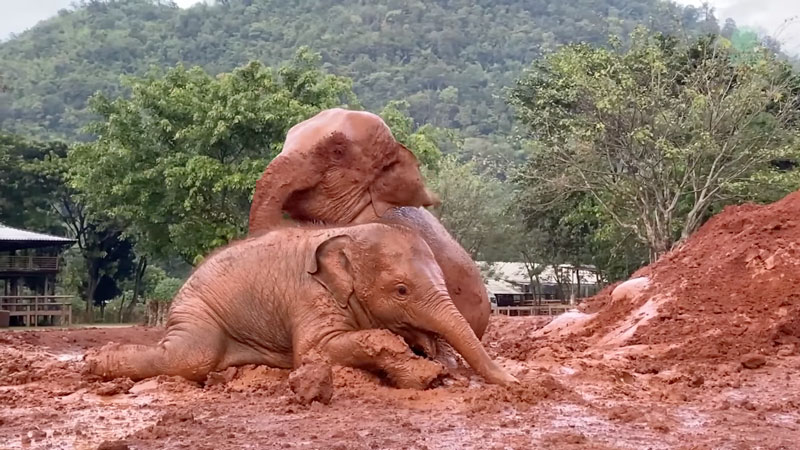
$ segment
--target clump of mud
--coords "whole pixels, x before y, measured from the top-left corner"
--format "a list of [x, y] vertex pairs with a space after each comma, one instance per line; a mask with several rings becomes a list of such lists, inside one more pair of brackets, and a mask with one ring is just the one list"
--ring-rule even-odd
[[598, 348], [645, 347], [659, 357], [680, 360], [714, 360], [739, 361], [746, 355], [793, 355], [800, 349], [800, 192], [796, 192], [775, 203], [763, 206], [750, 204], [728, 207], [711, 219], [682, 245], [652, 264], [637, 271], [632, 278], [647, 277], [650, 282], [634, 296], [612, 296], [613, 285], [581, 307], [584, 314], [584, 325], [567, 333], [555, 333], [563, 343], [580, 336], [588, 346]]
[[308, 357], [304, 358], [300, 367], [291, 372], [288, 379], [290, 388], [295, 394], [297, 401], [301, 404], [309, 404], [315, 401], [325, 404], [330, 404], [333, 394], [333, 378], [331, 365], [318, 355]]

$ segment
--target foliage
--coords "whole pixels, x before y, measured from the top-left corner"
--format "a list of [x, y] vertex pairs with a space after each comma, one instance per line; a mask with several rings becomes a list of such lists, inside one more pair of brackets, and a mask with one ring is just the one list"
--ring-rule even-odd
[[133, 270], [133, 243], [123, 235], [122, 229], [96, 214], [92, 214], [77, 198], [76, 193], [67, 183], [67, 147], [61, 142], [37, 142], [10, 135], [0, 135], [0, 157], [6, 164], [0, 165], [1, 194], [0, 211], [3, 223], [9, 225], [69, 236], [77, 240], [75, 253], [66, 259], [72, 268], [69, 279], [70, 284], [86, 303], [87, 316], [91, 315], [92, 306], [100, 306], [120, 293], [119, 283], [129, 277]]
[[280, 150], [288, 128], [321, 110], [354, 100], [348, 79], [321, 73], [316, 55], [302, 48], [291, 63], [275, 71], [255, 62], [214, 78], [198, 67], [187, 69], [180, 65], [162, 74], [154, 72], [145, 77], [126, 80], [132, 92], [130, 98], [110, 99], [103, 95], [96, 95], [91, 102], [92, 110], [101, 117], [90, 125], [90, 131], [98, 136], [96, 141], [75, 146], [70, 153], [73, 183], [91, 205], [128, 224], [150, 254], [158, 256], [177, 254], [193, 264], [211, 250], [244, 233], [246, 229], [252, 193], [256, 181], [269, 162]]
[[183, 284], [183, 280], [175, 278], [167, 277], [158, 282], [154, 288], [150, 298], [169, 301], [173, 299]]
[[449, 155], [442, 159], [437, 173], [426, 172], [427, 185], [439, 195], [442, 203], [434, 212], [441, 222], [459, 243], [476, 259], [485, 259], [494, 260], [503, 259], [508, 252], [506, 239], [515, 225], [507, 211], [509, 203], [512, 199], [508, 186], [491, 177], [477, 173], [474, 162], [460, 163], [455, 155]]
[[788, 65], [765, 50], [757, 51], [758, 58], [733, 58], [737, 54], [727, 41], [710, 36], [687, 43], [639, 28], [631, 37], [632, 47], [604, 49], [581, 44], [566, 47], [535, 63], [520, 80], [510, 95], [526, 134], [535, 141], [528, 166], [517, 179], [525, 186], [532, 213], [553, 208], [575, 192], [588, 194], [605, 218], [649, 248], [652, 258], [670, 249], [673, 244], [696, 230], [714, 207], [733, 200], [734, 188], [752, 193], [752, 181], [773, 175], [772, 161], [796, 160], [795, 132], [800, 84]]
[[229, 71], [253, 59], [271, 66], [288, 59], [304, 44], [321, 53], [325, 70], [355, 80], [354, 89], [369, 110], [378, 111], [391, 99], [405, 99], [416, 122], [461, 130], [470, 135], [485, 135], [510, 130], [511, 116], [499, 89], [510, 85], [528, 61], [571, 41], [602, 44], [609, 34], [626, 35], [636, 24], [644, 23], [659, 31], [717, 31], [717, 23], [706, 10], [655, 0], [583, 0], [571, 2], [547, 0], [430, 0], [382, 0], [368, 2], [349, 0], [287, 2], [275, 0], [229, 0], [182, 9], [165, 0], [78, 0], [75, 9], [69, 9], [0, 45], [0, 75], [8, 91], [0, 94], [0, 128], [41, 136], [73, 136], [92, 116], [85, 101], [98, 90], [111, 97], [126, 93], [127, 88], [118, 84], [120, 74], [144, 76], [149, 66], [170, 67], [180, 63], [199, 66], [212, 75]]
[[60, 142], [38, 142], [24, 139], [19, 136], [0, 133], [0, 222], [12, 227], [32, 228], [41, 232], [64, 233], [64, 228], [56, 211], [52, 205], [58, 200], [53, 191], [55, 187], [51, 178], [42, 176], [51, 154], [66, 155], [66, 145]]

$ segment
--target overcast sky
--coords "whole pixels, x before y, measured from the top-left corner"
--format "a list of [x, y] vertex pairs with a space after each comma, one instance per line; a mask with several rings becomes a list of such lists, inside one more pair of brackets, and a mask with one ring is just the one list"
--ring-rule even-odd
[[[730, 16], [741, 26], [748, 26], [770, 34], [782, 42], [785, 51], [800, 55], [800, 0], [708, 0], [708, 3], [715, 7], [717, 17], [722, 21]], [[73, 0], [0, 0], [0, 39], [5, 39], [12, 33], [19, 33], [31, 27], [40, 21], [56, 14], [58, 10], [69, 6]], [[180, 7], [187, 7], [201, 0], [174, 0]], [[704, 0], [675, 0], [681, 4], [691, 4], [698, 7]]]

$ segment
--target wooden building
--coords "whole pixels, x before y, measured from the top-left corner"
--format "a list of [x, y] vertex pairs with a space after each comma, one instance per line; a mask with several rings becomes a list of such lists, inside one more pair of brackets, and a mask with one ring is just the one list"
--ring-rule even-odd
[[0, 225], [0, 325], [25, 325], [29, 326], [63, 324], [71, 324], [71, 296], [56, 295], [56, 279], [60, 266], [60, 255], [66, 246], [74, 244], [74, 240], [50, 235], [37, 233]]

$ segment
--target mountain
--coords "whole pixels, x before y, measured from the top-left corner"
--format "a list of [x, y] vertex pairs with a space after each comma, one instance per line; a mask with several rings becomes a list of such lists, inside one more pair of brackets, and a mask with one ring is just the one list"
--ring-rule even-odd
[[510, 130], [511, 122], [504, 91], [538, 55], [565, 43], [581, 41], [604, 44], [610, 34], [625, 36], [639, 23], [661, 31], [718, 31], [717, 20], [700, 10], [657, 0], [281, 0], [219, 0], [214, 4], [182, 9], [164, 0], [96, 0], [83, 2], [0, 45], [0, 129], [37, 135], [74, 138], [89, 118], [85, 104], [93, 92], [121, 93], [120, 75], [145, 73], [151, 66], [198, 65], [211, 73], [223, 72], [254, 59], [273, 66], [289, 59], [303, 44], [320, 53], [326, 70], [353, 78], [354, 88], [365, 107], [375, 110], [394, 98], [408, 100], [410, 112], [417, 121], [461, 129], [469, 135], [487, 135]]

